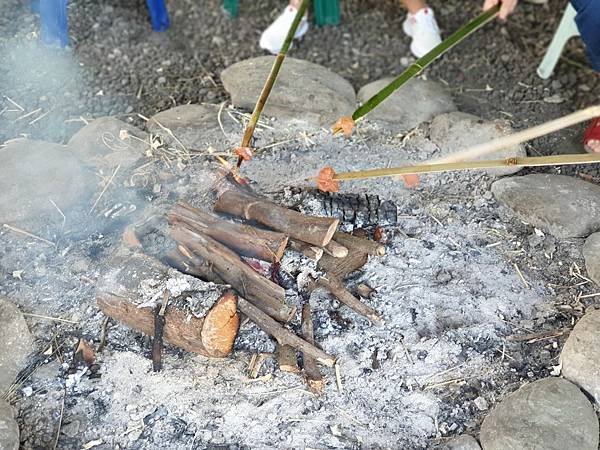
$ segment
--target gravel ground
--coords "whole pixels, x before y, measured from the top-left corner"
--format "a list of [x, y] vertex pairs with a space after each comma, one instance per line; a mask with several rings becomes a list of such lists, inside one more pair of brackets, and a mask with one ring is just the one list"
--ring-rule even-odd
[[[221, 1], [168, 0], [172, 26], [166, 33], [152, 33], [144, 1], [76, 1], [69, 4], [71, 49], [65, 53], [40, 49], [37, 45], [38, 21], [22, 0], [4, 0], [0, 28], [0, 84], [3, 94], [20, 104], [26, 113], [42, 108], [40, 112], [19, 121], [0, 116], [0, 141], [25, 133], [32, 137], [64, 142], [82, 123], [77, 118], [116, 115], [137, 120], [137, 112], [147, 116], [174, 105], [203, 102], [217, 103], [228, 99], [219, 80], [220, 71], [236, 61], [263, 54], [257, 44], [260, 33], [279, 12], [283, 2], [269, 1], [241, 2], [240, 17], [233, 21], [220, 9]], [[427, 73], [446, 82], [456, 93], [461, 110], [488, 118], [507, 117], [519, 129], [598, 101], [600, 80], [586, 65], [582, 44], [574, 39], [568, 46], [553, 78], [544, 82], [537, 77], [535, 70], [557, 25], [564, 1], [550, 0], [544, 6], [524, 2], [506, 26], [495, 22], [480, 31], [432, 66]], [[343, 1], [343, 22], [341, 26], [313, 29], [292, 51], [293, 56], [327, 66], [349, 80], [357, 90], [369, 81], [399, 73], [410, 62], [409, 39], [400, 31], [404, 14], [394, 1]], [[447, 35], [477, 13], [480, 1], [434, 1], [430, 3], [436, 11], [442, 32]], [[541, 146], [550, 151], [565, 141], [549, 138]], [[31, 121], [47, 111], [52, 112], [31, 125]], [[565, 134], [575, 138], [577, 130]], [[4, 106], [14, 108], [5, 98]]]

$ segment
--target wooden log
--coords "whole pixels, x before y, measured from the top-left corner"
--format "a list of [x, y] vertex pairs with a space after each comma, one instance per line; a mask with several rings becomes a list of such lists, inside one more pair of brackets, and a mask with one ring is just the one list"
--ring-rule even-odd
[[214, 207], [215, 211], [229, 214], [249, 220], [255, 221], [298, 240], [321, 247], [329, 243], [339, 224], [339, 220], [334, 218], [310, 216], [304, 215], [298, 212], [278, 205], [253, 193], [226, 177], [218, 187], [219, 195]]
[[358, 249], [350, 248], [349, 253], [345, 258], [336, 258], [330, 255], [324, 255], [318, 262], [318, 268], [325, 272], [329, 275], [340, 279], [344, 279], [348, 275], [364, 266], [368, 261], [368, 254]]
[[325, 253], [336, 258], [343, 258], [347, 256], [349, 252], [347, 248], [334, 240], [331, 240], [324, 248]]
[[276, 350], [275, 354], [278, 365], [280, 370], [283, 371], [293, 373], [299, 373], [300, 371], [298, 364], [296, 352], [294, 348], [288, 345], [282, 345], [278, 344]]
[[266, 333], [273, 337], [281, 345], [288, 345], [312, 357], [322, 364], [331, 367], [335, 364], [336, 359], [322, 350], [304, 340], [291, 332], [251, 303], [241, 298], [238, 300], [238, 309]]
[[170, 232], [171, 237], [181, 245], [188, 249], [195, 255], [210, 264], [210, 269], [243, 297], [250, 301], [270, 316], [282, 322], [288, 322], [295, 313], [295, 307], [290, 306], [285, 303], [285, 290], [281, 287], [259, 274], [241, 260], [237, 254], [222, 244], [205, 235], [177, 225]]
[[[165, 310], [163, 333], [164, 340], [172, 345], [179, 347], [187, 351], [210, 357], [224, 357], [230, 353], [237, 334], [237, 328], [231, 327], [221, 327], [222, 333], [217, 335], [211, 332], [203, 336], [205, 319], [196, 317], [171, 305]], [[127, 297], [102, 292], [97, 298], [97, 304], [104, 314], [128, 326], [150, 336], [154, 336], [154, 311], [150, 308], [140, 308]], [[239, 317], [236, 311], [237, 298], [233, 293], [229, 292], [223, 295], [210, 310], [209, 314], [224, 314], [232, 319], [235, 315], [239, 322]], [[228, 343], [229, 352], [223, 352], [224, 343]], [[218, 344], [213, 339], [218, 339]]]
[[182, 272], [199, 278], [205, 281], [217, 284], [228, 284], [214, 273], [210, 264], [194, 254], [184, 246], [180, 244], [177, 248], [166, 253], [162, 259], [168, 265]]
[[306, 257], [315, 261], [319, 261], [323, 255], [324, 251], [323, 248], [319, 247], [303, 242], [292, 239], [290, 239], [288, 243], [289, 247], [293, 250], [303, 254]]
[[[310, 355], [303, 353], [303, 364], [304, 374], [310, 391], [316, 395], [320, 395], [323, 393], [325, 384], [321, 373], [314, 358]], [[302, 334], [304, 339], [311, 344], [315, 344], [314, 335], [314, 331], [310, 305], [307, 301], [302, 307], [301, 322]]]
[[317, 279], [313, 279], [315, 286], [323, 288], [332, 294], [341, 302], [356, 312], [368, 318], [373, 322], [381, 326], [384, 322], [380, 315], [373, 309], [359, 300], [349, 291], [345, 287], [341, 281], [334, 277], [330, 276], [328, 277], [320, 277]]
[[199, 231], [225, 245], [240, 255], [271, 262], [276, 262], [281, 260], [289, 238], [281, 233], [261, 229], [248, 225], [230, 222], [215, 215], [196, 208], [184, 202], [178, 202], [168, 214], [169, 221], [173, 224], [182, 224], [194, 231]]
[[335, 241], [349, 249], [356, 249], [373, 256], [384, 256], [386, 252], [385, 246], [377, 242], [342, 232], [336, 232], [333, 237]]

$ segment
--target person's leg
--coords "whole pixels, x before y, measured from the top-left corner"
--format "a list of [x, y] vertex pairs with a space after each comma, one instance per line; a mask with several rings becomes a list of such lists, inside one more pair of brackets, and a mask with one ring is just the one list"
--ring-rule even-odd
[[[273, 54], [279, 53], [285, 39], [300, 5], [302, 0], [290, 0], [288, 5], [284, 11], [262, 34], [259, 43], [260, 47], [268, 51]], [[304, 35], [308, 30], [308, 21], [305, 16], [299, 25], [294, 38], [298, 38]]]
[[402, 2], [404, 6], [408, 11], [408, 12], [412, 14], [416, 14], [419, 10], [426, 8], [427, 6], [424, 0], [402, 0]]
[[429, 8], [424, 0], [402, 0], [403, 5], [408, 11], [407, 17], [403, 24], [403, 29], [406, 34], [412, 38], [410, 49], [413, 54], [418, 58], [422, 57], [441, 42], [441, 38], [439, 28], [435, 19], [433, 11]]

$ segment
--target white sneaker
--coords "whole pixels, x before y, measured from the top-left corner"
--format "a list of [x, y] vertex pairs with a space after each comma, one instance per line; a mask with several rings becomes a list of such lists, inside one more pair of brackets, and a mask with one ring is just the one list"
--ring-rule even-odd
[[[260, 47], [274, 54], [278, 54], [282, 47], [288, 32], [292, 24], [297, 12], [297, 9], [289, 5], [284, 11], [262, 34], [259, 43]], [[297, 39], [301, 37], [307, 32], [309, 27], [307, 19], [305, 15], [302, 19], [297, 29], [294, 37]]]
[[438, 25], [437, 25], [432, 8], [424, 8], [413, 14], [409, 13], [403, 23], [403, 32], [413, 38], [410, 47], [412, 54], [418, 58], [425, 55], [442, 41]]

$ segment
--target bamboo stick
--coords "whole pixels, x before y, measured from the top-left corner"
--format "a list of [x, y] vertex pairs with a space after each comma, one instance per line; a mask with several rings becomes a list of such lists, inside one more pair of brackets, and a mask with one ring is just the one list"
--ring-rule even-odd
[[[297, 29], [308, 8], [309, 0], [302, 0], [292, 24], [289, 29], [281, 49], [276, 58], [263, 88], [258, 99], [250, 119], [247, 125], [242, 141], [241, 148], [249, 148], [256, 126], [279, 73], [284, 60], [293, 40]], [[237, 166], [239, 168], [243, 160], [242, 156], [238, 157]]]
[[486, 169], [504, 167], [536, 167], [562, 165], [572, 165], [581, 164], [600, 163], [600, 154], [582, 154], [580, 155], [561, 155], [537, 157], [518, 157], [493, 160], [471, 161], [439, 163], [426, 163], [418, 165], [356, 171], [340, 173], [334, 175], [334, 180], [353, 180], [396, 176], [410, 174], [436, 173], [454, 171], [467, 170]]

